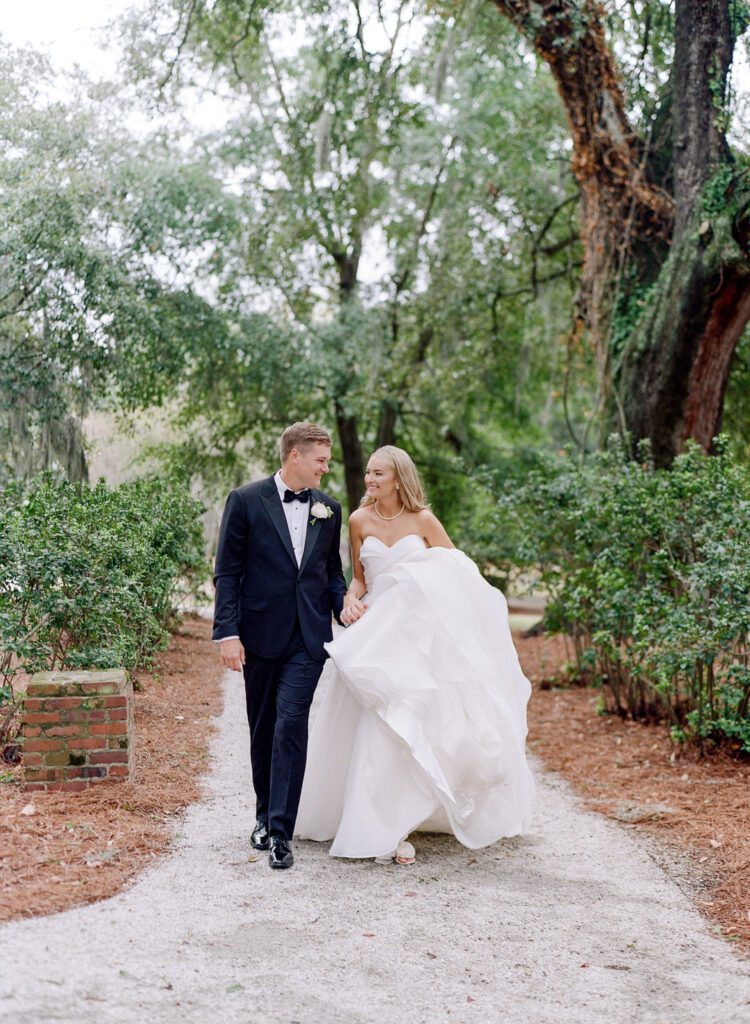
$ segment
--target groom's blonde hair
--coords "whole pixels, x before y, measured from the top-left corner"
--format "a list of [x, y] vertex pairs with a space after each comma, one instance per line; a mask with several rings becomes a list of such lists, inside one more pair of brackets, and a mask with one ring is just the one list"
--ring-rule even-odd
[[[427, 501], [423, 484], [416, 466], [410, 455], [404, 450], [396, 446], [390, 445], [385, 445], [373, 452], [371, 457], [377, 456], [389, 464], [394, 471], [399, 488], [399, 497], [408, 511], [417, 512], [429, 507]], [[376, 499], [366, 494], [359, 505], [366, 506], [374, 503]]]
[[325, 429], [313, 423], [303, 421], [294, 423], [286, 428], [282, 434], [279, 443], [281, 462], [284, 463], [293, 449], [303, 451], [314, 444], [326, 444], [331, 446], [331, 437]]

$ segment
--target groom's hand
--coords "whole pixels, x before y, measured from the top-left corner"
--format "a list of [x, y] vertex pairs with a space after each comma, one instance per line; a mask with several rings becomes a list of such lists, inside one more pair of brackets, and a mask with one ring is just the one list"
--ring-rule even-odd
[[221, 659], [223, 666], [234, 671], [241, 672], [245, 662], [245, 653], [243, 645], [239, 639], [229, 639], [219, 643]]

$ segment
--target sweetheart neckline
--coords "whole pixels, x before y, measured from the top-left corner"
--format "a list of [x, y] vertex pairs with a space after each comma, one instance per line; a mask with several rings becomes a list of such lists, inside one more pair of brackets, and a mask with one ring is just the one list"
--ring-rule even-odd
[[381, 544], [385, 548], [390, 550], [401, 542], [409, 537], [416, 537], [422, 541], [424, 547], [426, 550], [428, 545], [424, 544], [424, 539], [421, 535], [414, 533], [408, 533], [397, 540], [392, 544], [387, 544], [374, 535], [369, 535], [362, 541], [362, 547], [366, 541], [371, 539], [376, 541]]

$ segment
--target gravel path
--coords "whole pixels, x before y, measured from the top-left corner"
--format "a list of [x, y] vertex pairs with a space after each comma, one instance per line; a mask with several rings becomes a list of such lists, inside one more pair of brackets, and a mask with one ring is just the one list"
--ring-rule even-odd
[[247, 841], [251, 811], [246, 723], [239, 677], [229, 675], [207, 798], [187, 810], [172, 852], [116, 898], [54, 916], [12, 923], [0, 929], [0, 1020], [36, 1024], [53, 1020], [84, 1024], [209, 1024], [247, 1024], [260, 1020], [281, 1024], [431, 1024], [442, 1022], [553, 1024], [676, 1024], [750, 1021], [750, 966], [716, 938], [635, 836], [601, 817], [581, 811], [563, 783], [536, 770], [539, 785], [534, 833], [472, 854], [448, 837], [418, 837], [418, 865], [408, 868], [331, 860], [324, 845], [297, 843], [295, 869], [271, 873], [264, 858], [249, 862]]

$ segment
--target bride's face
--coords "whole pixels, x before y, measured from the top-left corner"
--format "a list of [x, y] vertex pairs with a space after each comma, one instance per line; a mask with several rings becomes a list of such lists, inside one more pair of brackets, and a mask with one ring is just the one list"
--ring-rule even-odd
[[365, 483], [367, 494], [373, 497], [385, 499], [397, 493], [397, 479], [395, 471], [389, 464], [379, 457], [374, 456], [369, 460], [365, 476]]

